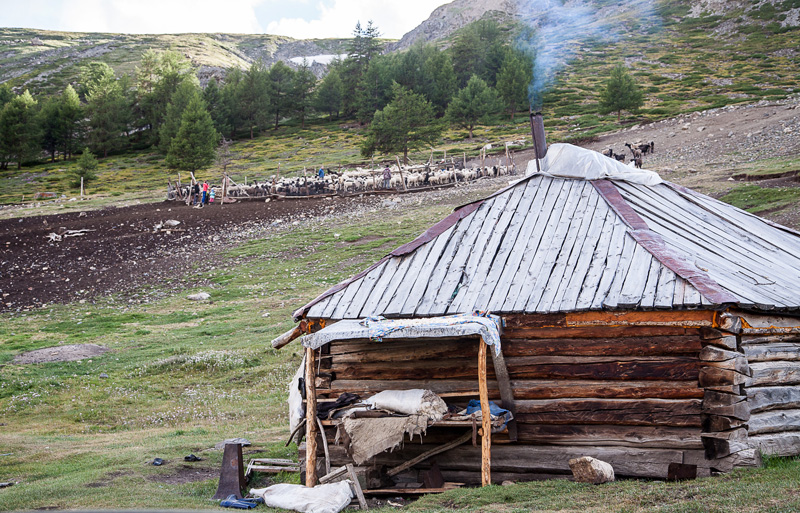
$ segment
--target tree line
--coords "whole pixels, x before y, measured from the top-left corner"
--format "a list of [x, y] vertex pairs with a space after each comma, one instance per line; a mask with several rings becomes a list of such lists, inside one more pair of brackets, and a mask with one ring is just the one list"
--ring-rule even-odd
[[191, 63], [175, 52], [147, 50], [133, 73], [117, 76], [107, 63], [94, 62], [82, 68], [78, 84], [68, 85], [60, 95], [37, 100], [28, 90], [16, 95], [6, 84], [0, 85], [0, 169], [40, 159], [45, 153], [50, 160], [69, 159], [86, 147], [102, 157], [119, 150], [153, 148], [164, 154], [168, 167], [193, 171], [211, 165], [219, 139], [251, 138], [290, 119], [304, 128], [310, 118], [353, 118], [369, 126], [361, 153], [402, 152], [432, 142], [448, 123], [466, 129], [472, 138], [474, 127], [489, 116], [503, 111], [513, 119], [516, 112], [527, 106], [527, 89], [532, 77], [532, 56], [512, 46], [496, 21], [483, 19], [463, 28], [446, 51], [429, 44], [419, 44], [402, 53], [384, 54], [379, 31], [371, 22], [364, 27], [357, 25], [344, 58], [333, 61], [323, 79], [317, 80], [306, 61], [295, 70], [280, 61], [267, 68], [260, 60], [246, 69], [230, 68], [221, 82], [211, 78], [205, 87], [201, 87]]

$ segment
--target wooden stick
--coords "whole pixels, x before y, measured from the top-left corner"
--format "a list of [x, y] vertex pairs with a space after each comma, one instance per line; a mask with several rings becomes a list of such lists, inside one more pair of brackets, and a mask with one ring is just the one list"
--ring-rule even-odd
[[492, 350], [493, 363], [503, 405], [504, 408], [512, 412], [515, 418], [508, 423], [508, 433], [510, 441], [517, 441], [516, 408], [515, 409], [513, 390], [510, 380], [506, 363], [502, 351], [498, 353]]
[[325, 456], [325, 460], [326, 476], [330, 471], [330, 455], [328, 446], [327, 441], [322, 423], [319, 417], [316, 417], [317, 423], [319, 428], [322, 435], [321, 438], [323, 443], [323, 447]]
[[300, 325], [298, 325], [281, 335], [272, 340], [271, 344], [274, 349], [279, 349], [285, 346], [303, 334], [303, 331]]
[[399, 156], [396, 155], [396, 161], [398, 166], [398, 170], [400, 174], [401, 180], [402, 185], [404, 190], [408, 190], [407, 189], [403, 175], [401, 164], [400, 166]]
[[452, 441], [427, 451], [404, 463], [391, 469], [387, 472], [387, 476], [392, 477], [409, 468], [437, 454], [441, 453], [465, 443], [471, 439], [472, 435], [472, 431], [468, 431], [462, 436]]
[[84, 179], [82, 176], [81, 179], [80, 192], [81, 200], [85, 199], [84, 198]]
[[486, 359], [487, 353], [487, 346], [485, 342], [481, 341], [479, 345], [478, 379], [479, 383], [479, 392], [482, 416], [481, 457], [481, 486], [487, 486], [491, 484], [491, 418], [489, 401], [488, 396], [487, 373]]
[[316, 375], [315, 352], [312, 348], [306, 348], [306, 359], [305, 378], [306, 400], [306, 473], [305, 484], [309, 487], [314, 487], [317, 483], [316, 459], [317, 445], [317, 418], [316, 411], [317, 407], [315, 379]]
[[367, 510], [368, 506], [362, 489], [359, 482], [353, 465], [349, 463], [346, 466], [347, 471], [351, 481], [353, 483], [352, 487], [356, 494], [361, 510]]

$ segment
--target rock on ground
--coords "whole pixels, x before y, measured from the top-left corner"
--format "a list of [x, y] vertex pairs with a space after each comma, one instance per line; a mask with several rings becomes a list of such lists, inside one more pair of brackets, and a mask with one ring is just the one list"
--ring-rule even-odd
[[613, 468], [609, 463], [587, 456], [579, 458], [569, 459], [569, 465], [576, 482], [580, 482], [596, 484], [600, 484], [614, 481], [615, 477]]

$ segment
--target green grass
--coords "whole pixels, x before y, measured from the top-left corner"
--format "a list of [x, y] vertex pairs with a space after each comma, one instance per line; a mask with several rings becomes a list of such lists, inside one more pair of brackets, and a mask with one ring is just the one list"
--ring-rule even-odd
[[788, 206], [797, 204], [800, 199], [800, 188], [790, 188], [786, 187], [776, 188], [763, 188], [757, 185], [743, 185], [734, 189], [721, 198], [724, 201], [735, 206], [756, 214], [770, 211], [779, 210]]

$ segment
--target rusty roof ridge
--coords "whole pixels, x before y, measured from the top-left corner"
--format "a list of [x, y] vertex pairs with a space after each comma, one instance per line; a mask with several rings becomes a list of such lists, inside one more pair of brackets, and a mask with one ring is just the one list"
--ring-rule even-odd
[[668, 246], [661, 235], [651, 230], [647, 224], [622, 196], [611, 180], [604, 179], [591, 181], [592, 185], [606, 202], [629, 227], [628, 232], [634, 239], [639, 244], [663, 265], [688, 282], [698, 290], [704, 297], [715, 305], [739, 303], [739, 299], [719, 284], [705, 272], [674, 249]]

